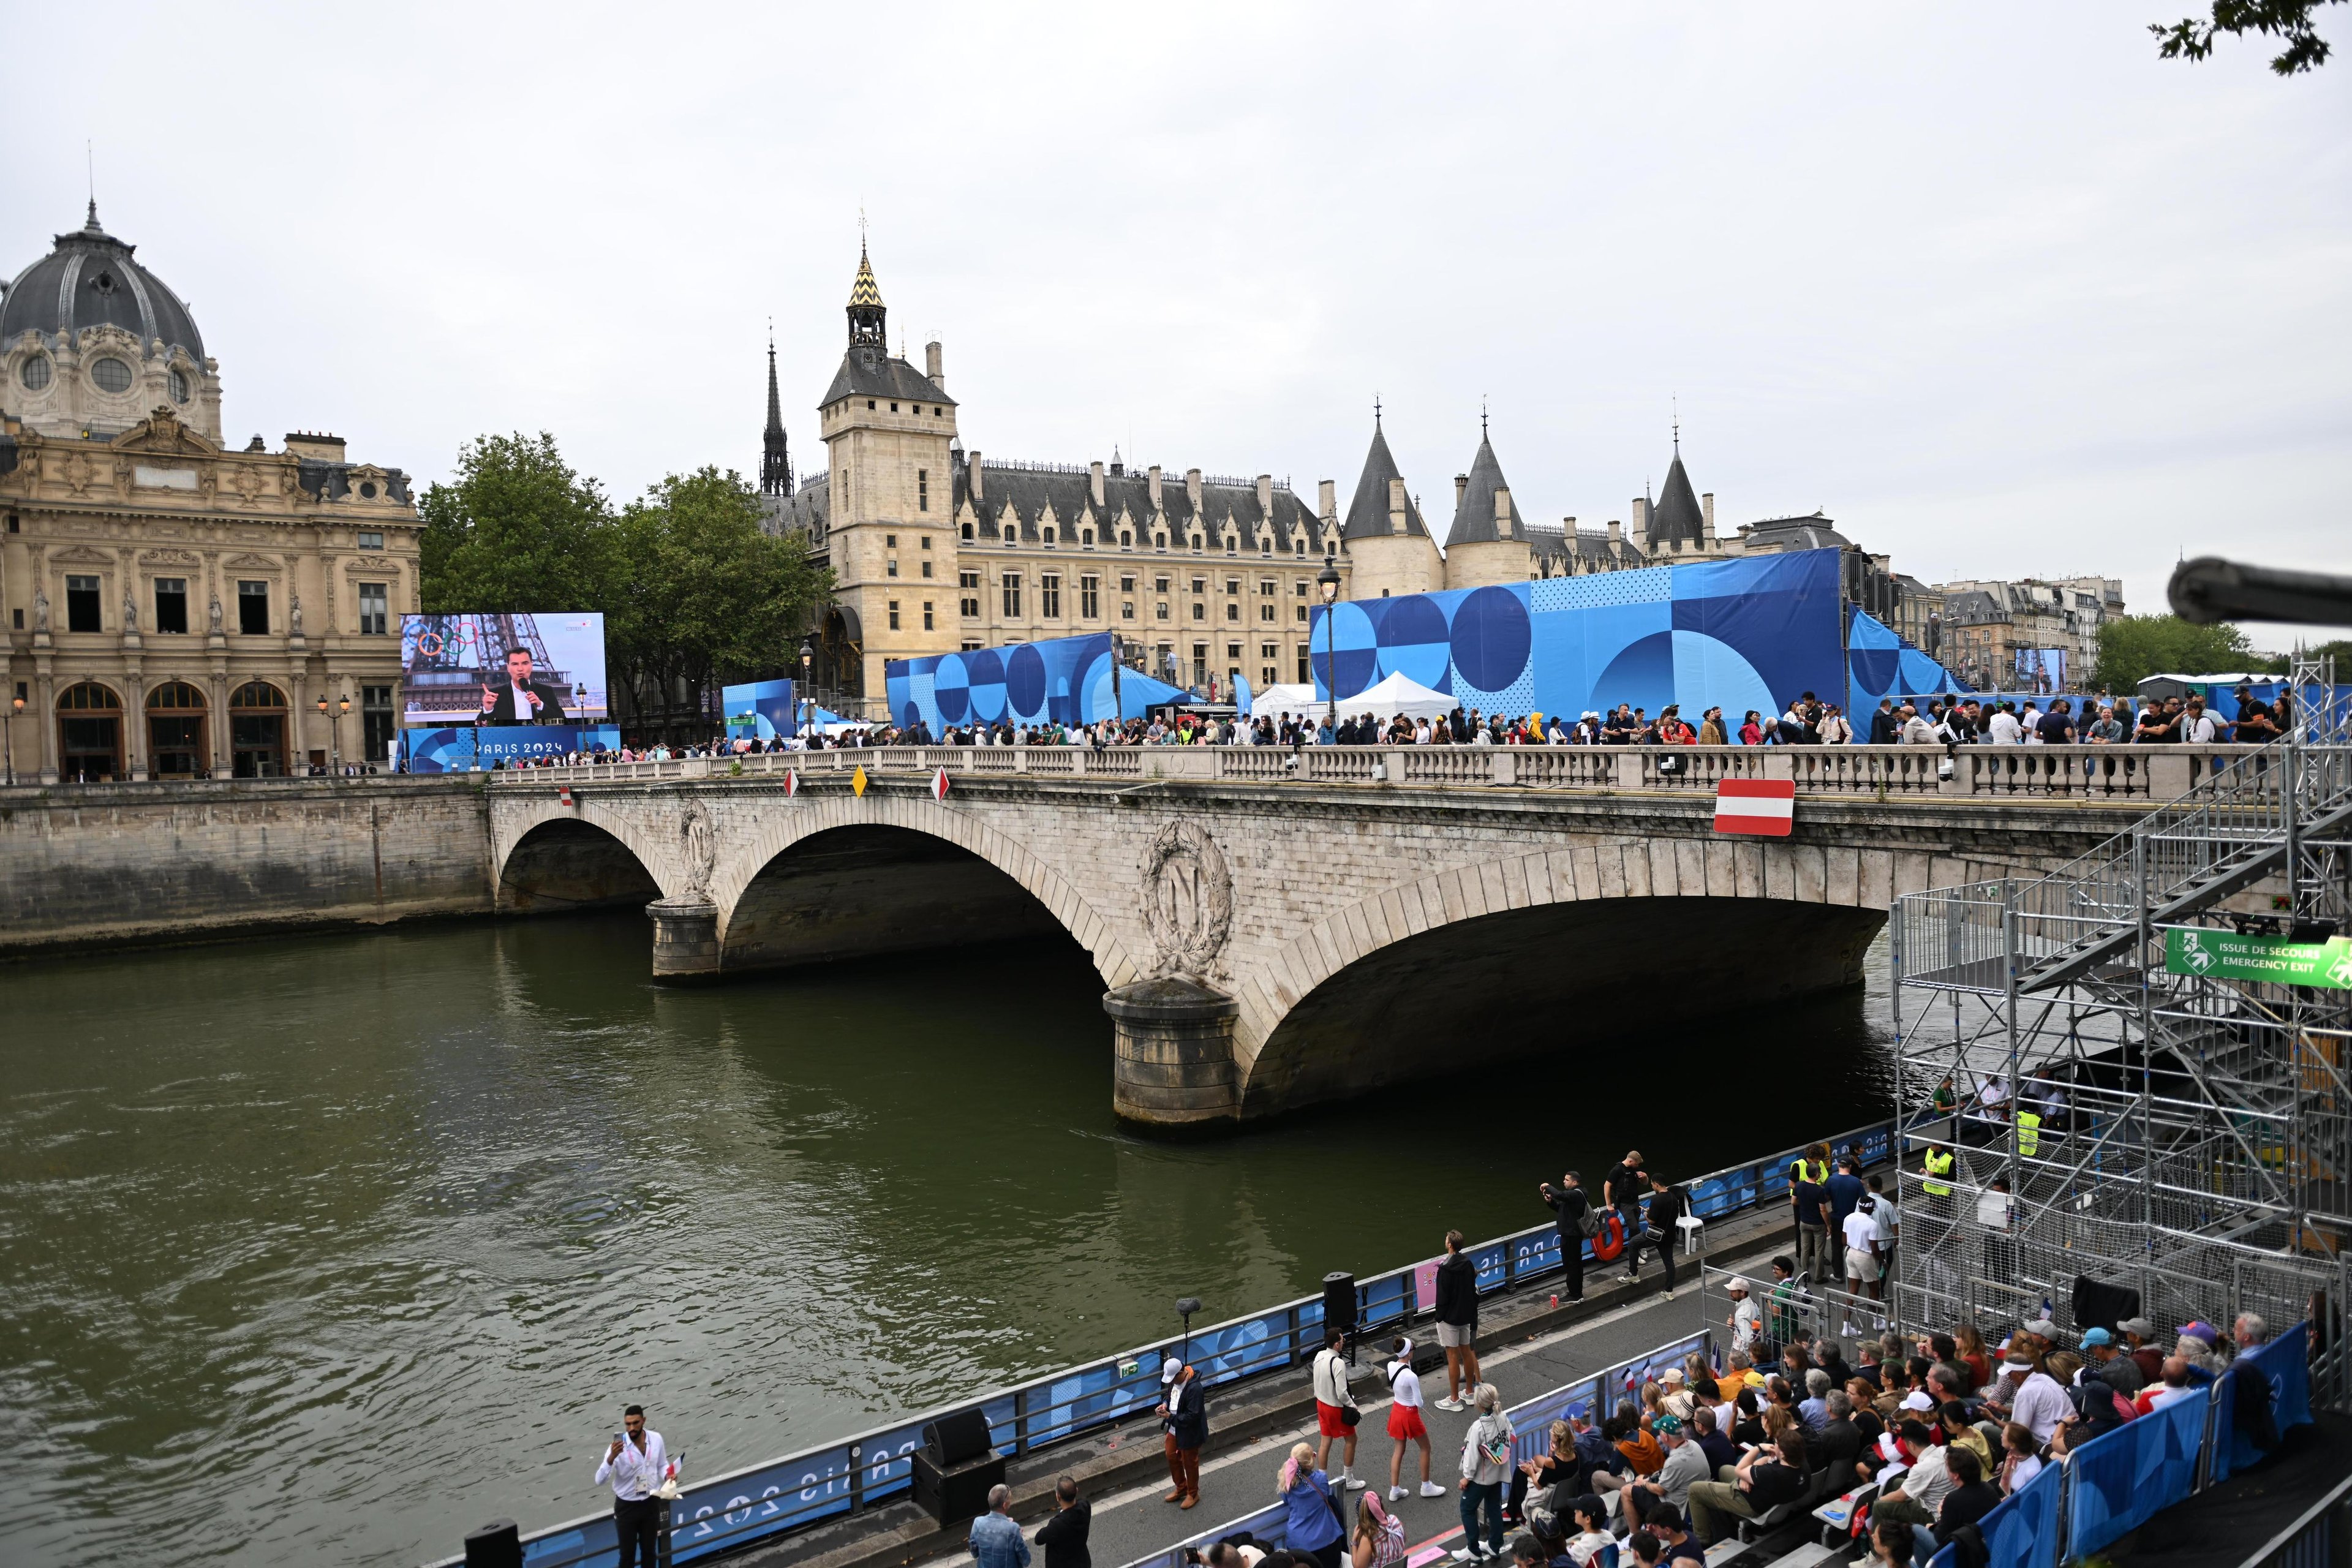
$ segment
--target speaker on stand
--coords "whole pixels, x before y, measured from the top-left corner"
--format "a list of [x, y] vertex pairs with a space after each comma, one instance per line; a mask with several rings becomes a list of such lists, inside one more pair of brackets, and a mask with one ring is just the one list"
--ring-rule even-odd
[[1323, 1282], [1323, 1316], [1326, 1328], [1338, 1328], [1347, 1335], [1346, 1347], [1348, 1365], [1355, 1364], [1355, 1338], [1358, 1323], [1356, 1280], [1351, 1273], [1336, 1271], [1327, 1274]]
[[924, 1426], [924, 1446], [911, 1456], [912, 1488], [915, 1502], [944, 1528], [985, 1513], [989, 1490], [1005, 1480], [1006, 1460], [992, 1447], [987, 1416], [976, 1408], [950, 1414]]

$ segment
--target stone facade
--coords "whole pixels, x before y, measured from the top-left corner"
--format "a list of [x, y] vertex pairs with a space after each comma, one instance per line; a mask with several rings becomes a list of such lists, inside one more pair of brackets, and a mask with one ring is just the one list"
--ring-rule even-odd
[[[55, 294], [41, 289], [55, 255], [11, 288], [1, 321], [24, 327], [5, 344], [7, 378], [0, 387], [0, 603], [7, 642], [6, 767], [16, 780], [262, 777], [381, 755], [394, 728], [401, 614], [419, 608], [417, 516], [402, 471], [348, 460], [340, 437], [294, 434], [274, 453], [257, 437], [239, 451], [220, 443], [217, 363], [205, 358], [201, 385], [171, 383], [200, 344], [158, 344], [123, 401], [110, 421], [51, 396], [75, 362], [89, 363], [122, 326], [58, 324]], [[59, 238], [73, 286], [87, 293], [95, 277], [122, 277], [99, 308], [143, 310], [159, 328], [193, 339], [184, 309], [152, 276], [104, 248], [90, 249], [88, 234]]]

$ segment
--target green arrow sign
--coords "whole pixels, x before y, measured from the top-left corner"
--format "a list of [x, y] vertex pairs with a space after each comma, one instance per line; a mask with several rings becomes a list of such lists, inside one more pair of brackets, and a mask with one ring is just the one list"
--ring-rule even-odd
[[2173, 929], [2166, 931], [2166, 970], [2171, 973], [2219, 979], [2257, 981], [2352, 990], [2352, 937], [2336, 936], [2321, 942], [2299, 942], [2277, 935], [2245, 935], [2211, 929]]

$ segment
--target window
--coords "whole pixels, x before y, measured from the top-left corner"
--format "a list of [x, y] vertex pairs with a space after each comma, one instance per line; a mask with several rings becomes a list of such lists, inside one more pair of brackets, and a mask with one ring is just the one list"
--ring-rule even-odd
[[1297, 647], [1297, 684], [1308, 685], [1312, 682], [1309, 647], [1304, 643]]
[[981, 574], [976, 571], [963, 571], [959, 574], [959, 584], [961, 595], [960, 612], [966, 618], [978, 618], [981, 615]]
[[110, 688], [93, 682], [79, 682], [60, 692], [57, 698], [62, 775], [68, 782], [98, 782], [122, 777], [121, 700]]
[[239, 687], [231, 696], [230, 710], [233, 774], [241, 778], [284, 776], [286, 769], [286, 699], [278, 689], [266, 681], [253, 680]]
[[1170, 618], [1170, 606], [1168, 601], [1160, 600], [1155, 604], [1155, 618], [1164, 622]]
[[1099, 618], [1099, 576], [1089, 574], [1081, 575], [1079, 580], [1080, 600], [1080, 617], [1086, 619]]
[[1229, 602], [1224, 605], [1226, 621], [1230, 623], [1237, 623], [1240, 619], [1240, 609], [1238, 602]]
[[175, 367], [168, 373], [168, 394], [173, 401], [184, 404], [188, 401], [190, 395], [190, 384], [184, 372]]
[[1118, 537], [1118, 543], [1121, 548], [1132, 548], [1132, 531], [1120, 531]]
[[890, 411], [896, 413], [900, 411], [898, 403], [895, 401], [890, 404]]
[[974, 539], [973, 526], [968, 522], [961, 525], [961, 538], [966, 542], [971, 542]]
[[1155, 592], [1163, 595], [1170, 593], [1171, 580], [1165, 574], [1155, 577]]
[[187, 630], [187, 598], [185, 579], [173, 577], [154, 579], [153, 630], [158, 633], [184, 634]]
[[362, 685], [360, 691], [365, 756], [370, 761], [387, 762], [395, 731], [393, 695], [394, 688], [389, 685]]
[[918, 511], [928, 511], [928, 471], [924, 469], [918, 469]]
[[379, 531], [362, 531], [357, 533], [356, 539], [357, 548], [363, 551], [382, 551], [384, 547], [384, 534]]
[[1203, 546], [1203, 537], [1196, 532], [1190, 536], [1190, 547], [1193, 552], [1200, 552]]
[[1270, 556], [1273, 550], [1273, 542], [1270, 536], [1262, 536], [1259, 542], [1259, 548], [1262, 556]]
[[1241, 580], [1237, 578], [1227, 578], [1225, 582], [1225, 591], [1228, 595], [1234, 595], [1239, 594], [1241, 589]]
[[1295, 605], [1295, 618], [1297, 622], [1304, 623], [1309, 621], [1309, 613], [1308, 606], [1303, 603]]
[[929, 631], [935, 629], [934, 605], [932, 601], [923, 601], [922, 611], [923, 630]]
[[388, 584], [362, 582], [358, 584], [360, 625], [359, 629], [362, 635], [377, 636], [385, 635], [388, 630], [388, 611], [389, 587]]
[[52, 381], [52, 365], [47, 357], [37, 354], [26, 361], [20, 368], [20, 381], [26, 390], [37, 392], [46, 389]]
[[920, 575], [924, 578], [930, 578], [934, 575], [932, 561], [926, 559], [920, 562]]
[[885, 548], [895, 550], [898, 545], [898, 536], [894, 533], [885, 533]]
[[895, 556], [886, 559], [886, 575], [894, 578], [898, 575], [898, 563]]
[[1302, 577], [1295, 581], [1295, 593], [1297, 597], [1305, 598], [1308, 593], [1308, 584], [1306, 578]]
[[1229, 534], [1224, 538], [1224, 545], [1226, 552], [1230, 554], [1236, 552], [1238, 542], [1236, 536]]
[[1122, 601], [1121, 607], [1121, 619], [1132, 621], [1135, 617], [1135, 605], [1132, 600]]
[[1265, 578], [1260, 580], [1258, 589], [1261, 596], [1271, 597], [1276, 594], [1277, 586], [1275, 579]]
[[1003, 526], [1002, 531], [1002, 542], [1009, 546], [1017, 542], [1017, 530], [1015, 525], [1007, 523]]
[[269, 605], [269, 584], [265, 581], [240, 580], [237, 584], [238, 624], [240, 635], [267, 636], [270, 628]]
[[1041, 541], [1044, 545], [1051, 546], [1056, 542], [1057, 533], [1057, 529], [1049, 525], [1042, 531]]
[[1022, 614], [1021, 600], [1022, 576], [1018, 572], [1008, 572], [1003, 574], [1001, 581], [1003, 613], [1005, 617], [1019, 617]]
[[1208, 644], [1195, 643], [1192, 648], [1193, 685], [1204, 687], [1209, 678], [1209, 655]]
[[201, 692], [189, 683], [167, 680], [150, 692], [146, 700], [151, 773], [156, 777], [194, 777], [209, 771], [205, 742], [205, 701]]
[[1088, 527], [1081, 530], [1080, 540], [1083, 548], [1093, 548], [1096, 542], [1095, 529]]
[[931, 536], [927, 534], [920, 537], [920, 548], [927, 552], [933, 548]]
[[1192, 593], [1196, 596], [1205, 594], [1207, 590], [1207, 579], [1201, 576], [1194, 576], [1192, 580]]
[[1260, 623], [1275, 623], [1277, 618], [1277, 607], [1275, 603], [1269, 601], [1260, 604]]
[[110, 394], [119, 394], [130, 391], [134, 377], [130, 368], [121, 359], [108, 356], [98, 359], [91, 366], [91, 377], [100, 390]]
[[1057, 574], [1041, 574], [1039, 584], [1039, 615], [1046, 618], [1059, 618], [1061, 612], [1061, 576]]
[[96, 575], [69, 574], [66, 578], [66, 590], [68, 618], [67, 630], [73, 632], [98, 632], [101, 630], [100, 578]]
[[1243, 653], [1243, 646], [1238, 643], [1229, 643], [1226, 647], [1226, 656], [1228, 660], [1232, 662], [1237, 662], [1241, 659]]
[[1167, 547], [1168, 539], [1165, 531], [1154, 533], [1154, 547], [1164, 551]]
[[899, 601], [887, 601], [887, 627], [891, 630], [900, 630], [900, 615]]

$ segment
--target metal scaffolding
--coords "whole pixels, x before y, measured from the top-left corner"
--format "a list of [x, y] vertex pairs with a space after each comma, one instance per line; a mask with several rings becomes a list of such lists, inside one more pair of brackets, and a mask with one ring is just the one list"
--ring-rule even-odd
[[2216, 962], [2215, 933], [2325, 942], [2352, 931], [2352, 710], [2334, 684], [2332, 662], [2298, 658], [2288, 678], [2294, 721], [2285, 739], [2234, 761], [2191, 793], [2042, 879], [1985, 882], [1903, 896], [1892, 917], [1904, 1227], [1894, 1289], [1895, 1318], [1908, 1327], [1972, 1321], [1988, 1332], [2043, 1314], [2070, 1330], [2083, 1283], [2132, 1290], [2161, 1335], [2199, 1318], [2226, 1329], [2239, 1311], [2314, 1323], [2315, 1399], [2352, 1405], [2341, 1318], [2352, 1279], [2352, 973], [2318, 985], [2245, 977], [2245, 963]]

